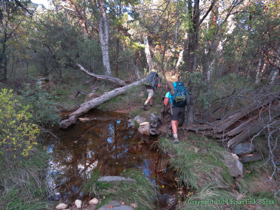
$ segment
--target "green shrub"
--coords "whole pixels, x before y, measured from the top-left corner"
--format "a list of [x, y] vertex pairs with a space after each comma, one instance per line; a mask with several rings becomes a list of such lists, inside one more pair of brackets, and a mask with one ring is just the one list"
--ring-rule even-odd
[[13, 98], [12, 90], [2, 89], [2, 92], [0, 92], [0, 107], [1, 105], [0, 114], [0, 138], [1, 136], [0, 145], [0, 154], [7, 160], [13, 160], [18, 157], [22, 156], [27, 157], [37, 143], [36, 138], [40, 131], [37, 125], [29, 122], [32, 117], [29, 111], [28, 111], [30, 107], [28, 105], [24, 106], [21, 105], [18, 100], [14, 99]]
[[58, 103], [54, 102], [55, 97], [52, 97], [52, 95], [43, 89], [39, 87], [34, 88], [30, 88], [28, 84], [24, 89], [20, 91], [21, 93], [20, 98], [22, 102], [26, 105], [28, 104], [29, 108], [28, 111], [33, 114], [30, 118], [30, 121], [39, 125], [53, 124], [60, 118], [59, 113], [57, 109], [57, 104]]

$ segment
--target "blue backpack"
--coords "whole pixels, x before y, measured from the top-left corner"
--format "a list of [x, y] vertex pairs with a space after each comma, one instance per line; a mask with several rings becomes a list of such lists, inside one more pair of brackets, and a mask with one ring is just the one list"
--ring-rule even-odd
[[182, 107], [186, 105], [186, 101], [189, 93], [186, 89], [184, 83], [180, 82], [175, 82], [173, 83], [175, 94], [172, 96], [171, 97], [172, 101], [172, 105], [175, 107]]

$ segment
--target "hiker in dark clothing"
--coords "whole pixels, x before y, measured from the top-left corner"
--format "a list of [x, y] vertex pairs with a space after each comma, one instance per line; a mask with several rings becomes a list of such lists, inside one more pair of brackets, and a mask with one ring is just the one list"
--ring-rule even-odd
[[144, 84], [145, 85], [147, 90], [148, 96], [147, 100], [145, 101], [142, 107], [145, 111], [148, 103], [150, 102], [150, 107], [154, 106], [153, 105], [153, 100], [152, 100], [154, 93], [158, 87], [160, 87], [162, 86], [158, 83], [162, 80], [161, 79], [157, 73], [153, 70], [148, 74], [148, 75]]

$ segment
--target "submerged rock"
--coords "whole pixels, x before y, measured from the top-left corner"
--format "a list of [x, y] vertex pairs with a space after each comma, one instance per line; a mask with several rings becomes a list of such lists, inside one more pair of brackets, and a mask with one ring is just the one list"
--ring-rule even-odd
[[132, 179], [119, 176], [105, 176], [100, 178], [96, 181], [99, 182], [103, 182], [118, 183], [122, 182], [127, 183], [136, 183], [136, 180]]

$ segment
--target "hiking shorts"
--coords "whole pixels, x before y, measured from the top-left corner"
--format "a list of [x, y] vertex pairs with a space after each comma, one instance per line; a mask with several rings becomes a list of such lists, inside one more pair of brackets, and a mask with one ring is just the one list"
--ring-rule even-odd
[[184, 119], [185, 107], [185, 106], [183, 107], [172, 107], [172, 109], [171, 120], [176, 121], [180, 119]]
[[152, 98], [154, 94], [154, 90], [152, 89], [147, 89], [148, 94], [148, 98]]

